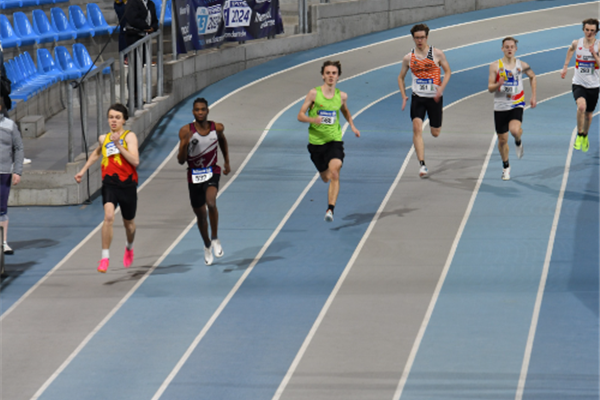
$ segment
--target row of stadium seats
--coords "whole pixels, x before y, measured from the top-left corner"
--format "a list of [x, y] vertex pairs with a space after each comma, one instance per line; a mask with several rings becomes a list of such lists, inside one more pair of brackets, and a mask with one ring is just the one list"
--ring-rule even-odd
[[13, 17], [14, 29], [5, 14], [0, 14], [0, 39], [4, 48], [28, 45], [88, 37], [98, 35], [111, 34], [116, 27], [109, 26], [98, 5], [93, 3], [88, 3], [86, 7], [87, 11], [87, 17], [78, 5], [72, 5], [68, 7], [69, 18], [60, 7], [50, 9], [51, 18], [50, 22], [44, 11], [37, 9], [32, 12], [33, 25], [29, 20], [26, 14], [22, 12], [14, 12]]
[[25, 7], [58, 3], [67, 2], [70, 0], [0, 0], [0, 9], [18, 8]]
[[[71, 79], [77, 79], [91, 69], [97, 69], [84, 45], [78, 42], [72, 45], [73, 57], [67, 48], [63, 46], [56, 46], [54, 50], [54, 58], [48, 49], [37, 49], [37, 68], [29, 53], [25, 52], [14, 58], [4, 63], [8, 77], [11, 81], [12, 88], [11, 97], [15, 99], [20, 99], [26, 101], [36, 94], [49, 87], [56, 82]], [[106, 74], [110, 73], [110, 67], [106, 67], [102, 72]]]

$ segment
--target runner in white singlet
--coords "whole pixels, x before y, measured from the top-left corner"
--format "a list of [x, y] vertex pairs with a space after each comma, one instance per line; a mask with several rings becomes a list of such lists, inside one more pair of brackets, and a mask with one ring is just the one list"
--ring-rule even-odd
[[588, 133], [594, 111], [598, 101], [600, 82], [599, 64], [600, 66], [599, 43], [596, 39], [596, 35], [599, 27], [599, 20], [591, 18], [583, 21], [583, 25], [584, 37], [578, 40], [574, 40], [569, 47], [567, 53], [565, 63], [561, 72], [561, 78], [565, 78], [567, 73], [568, 65], [573, 55], [576, 54], [575, 70], [572, 83], [573, 94], [577, 105], [577, 124], [578, 134], [574, 145], [574, 149], [587, 152], [589, 148], [589, 142]]
[[503, 164], [502, 180], [510, 180], [510, 174], [508, 135], [509, 130], [515, 141], [517, 158], [523, 158], [523, 145], [521, 139], [523, 131], [521, 127], [524, 107], [526, 106], [523, 81], [523, 73], [529, 77], [532, 92], [530, 101], [531, 107], [535, 108], [537, 103], [536, 99], [537, 83], [535, 74], [527, 63], [516, 58], [517, 45], [518, 41], [510, 36], [502, 40], [502, 50], [505, 56], [491, 64], [489, 69], [488, 90], [494, 94], [494, 111], [495, 129], [498, 136], [498, 147]]

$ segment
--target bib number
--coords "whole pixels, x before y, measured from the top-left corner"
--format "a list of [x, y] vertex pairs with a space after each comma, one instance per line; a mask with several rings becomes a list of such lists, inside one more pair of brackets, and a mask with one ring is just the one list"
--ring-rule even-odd
[[581, 74], [588, 75], [593, 75], [595, 70], [595, 63], [581, 62], [579, 62], [578, 66], [578, 70]]
[[[106, 149], [106, 153], [107, 157], [114, 156], [112, 155], [120, 154], [120, 152], [119, 150], [114, 143], [114, 142], [111, 141], [107, 143], [105, 147]], [[120, 144], [123, 145], [123, 140], [119, 140]]]
[[419, 92], [424, 93], [435, 93], [436, 89], [432, 79], [417, 79], [416, 82], [417, 88]]
[[205, 168], [199, 169], [193, 168], [191, 171], [192, 183], [194, 184], [198, 184], [203, 183], [211, 179], [213, 175], [212, 168], [213, 167], [207, 167], [209, 168]]
[[514, 95], [518, 93], [518, 83], [516, 82], [505, 82], [501, 87], [501, 92], [506, 94], [509, 95]]
[[336, 122], [337, 117], [337, 113], [334, 111], [318, 110], [318, 114], [321, 118], [321, 124], [328, 125], [334, 125]]

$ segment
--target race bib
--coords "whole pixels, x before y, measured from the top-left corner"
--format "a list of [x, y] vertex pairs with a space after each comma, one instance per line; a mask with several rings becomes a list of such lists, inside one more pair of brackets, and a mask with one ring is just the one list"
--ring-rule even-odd
[[333, 125], [336, 123], [337, 115], [336, 111], [318, 110], [318, 114], [321, 118], [321, 124], [328, 125]]
[[418, 92], [427, 93], [435, 93], [436, 89], [432, 79], [416, 79], [417, 90]]
[[518, 92], [518, 81], [507, 81], [500, 87], [500, 91], [508, 95], [516, 95]]
[[211, 179], [213, 175], [212, 168], [213, 167], [207, 167], [209, 168], [204, 168], [200, 169], [196, 168], [191, 169], [191, 171], [192, 183], [197, 184], [203, 183]]
[[[119, 150], [114, 143], [115, 142], [110, 141], [106, 144], [105, 149], [106, 147], [106, 152], [107, 158], [116, 154], [120, 154], [120, 152]], [[123, 141], [121, 138], [119, 141], [121, 145], [123, 145]]]
[[578, 65], [578, 70], [581, 74], [588, 75], [593, 75], [595, 70], [595, 62], [579, 62]]

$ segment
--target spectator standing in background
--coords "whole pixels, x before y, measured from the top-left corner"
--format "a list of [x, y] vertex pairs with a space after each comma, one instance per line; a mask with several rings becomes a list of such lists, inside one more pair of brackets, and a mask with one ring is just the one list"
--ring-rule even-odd
[[[124, 19], [125, 41], [126, 47], [130, 46], [146, 36], [158, 30], [158, 20], [155, 6], [153, 0], [128, 0], [126, 4]], [[134, 92], [134, 102], [137, 104], [138, 95], [143, 95], [137, 93], [137, 85], [135, 85]], [[134, 81], [137, 82], [136, 69], [133, 72], [135, 77]], [[141, 58], [151, 58], [151, 55], [144, 55]], [[147, 63], [151, 64], [151, 59], [147, 59]]]

